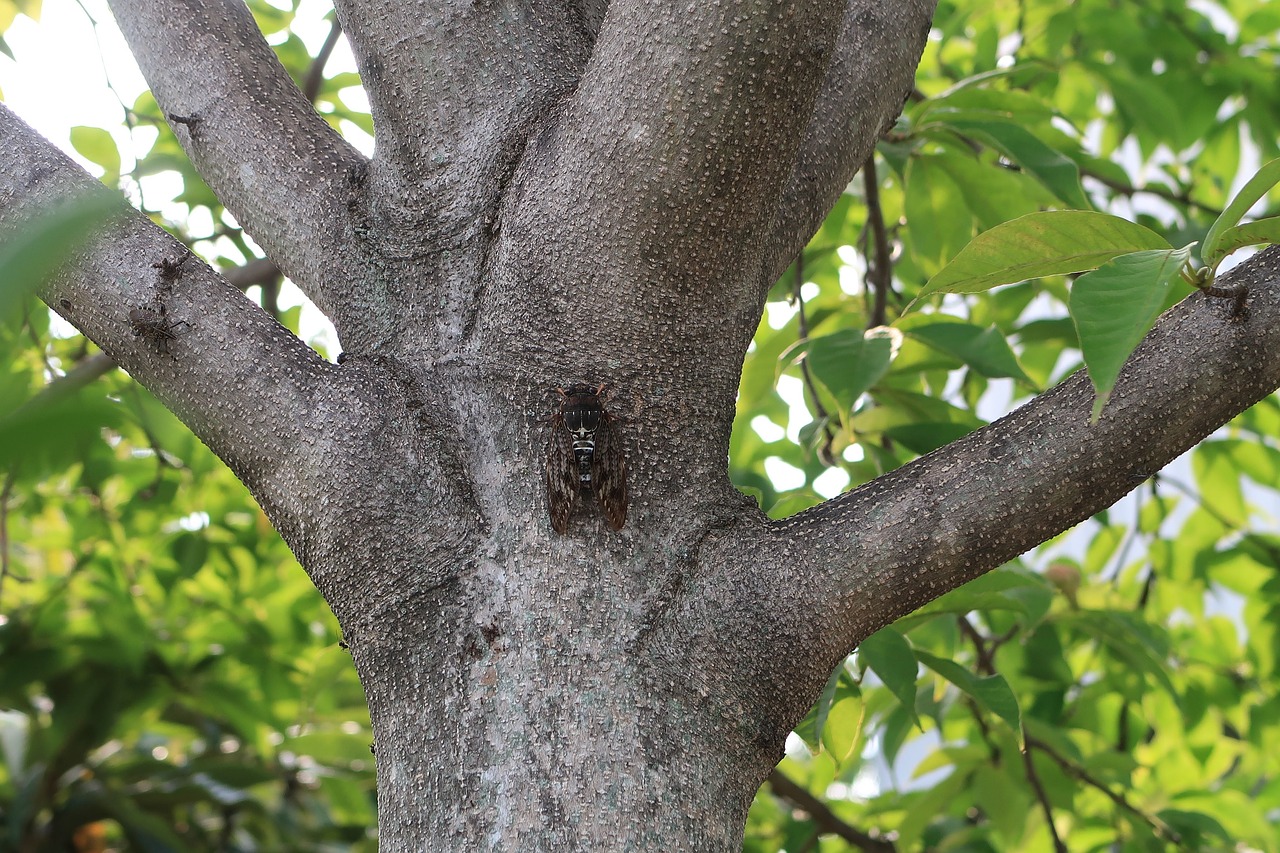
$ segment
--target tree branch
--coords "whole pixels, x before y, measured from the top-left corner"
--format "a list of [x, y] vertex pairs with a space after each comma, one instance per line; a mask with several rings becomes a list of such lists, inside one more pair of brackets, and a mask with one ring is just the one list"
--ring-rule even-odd
[[[616, 0], [610, 7], [579, 87], [565, 100], [562, 116], [531, 139], [513, 176], [501, 213], [499, 241], [489, 260], [487, 287], [471, 333], [475, 349], [509, 362], [505, 352], [543, 351], [545, 368], [576, 375], [595, 370], [620, 386], [639, 386], [660, 375], [667, 388], [700, 387], [698, 411], [682, 410], [681, 417], [715, 425], [703, 433], [709, 445], [684, 444], [690, 475], [713, 464], [721, 471], [743, 355], [759, 317], [758, 283], [761, 232], [768, 227], [835, 43], [843, 3], [778, 4], [768, 0], [727, 0], [723, 3], [655, 4], [640, 0]], [[532, 330], [524, 320], [531, 305], [549, 306], [555, 322]], [[690, 338], [706, 342], [697, 359], [675, 357]], [[707, 317], [714, 317], [723, 334], [707, 335]], [[675, 402], [672, 394], [649, 404]], [[592, 333], [565, 335], [566, 328]]]
[[[382, 616], [404, 596], [419, 595], [454, 575], [479, 526], [479, 515], [456, 452], [457, 434], [444, 415], [445, 392], [397, 373], [380, 360], [355, 354], [342, 366], [330, 365], [241, 293], [192, 256], [186, 247], [138, 213], [0, 105], [0, 245], [22, 237], [25, 227], [48, 207], [82, 204], [96, 195], [112, 198], [116, 210], [38, 294], [174, 412], [247, 485], [349, 632]], [[372, 527], [393, 525], [389, 512], [426, 520], [389, 543], [363, 534]], [[387, 487], [411, 496], [408, 504], [386, 505]]]
[[[993, 424], [848, 493], [778, 523], [745, 516], [733, 530], [716, 533], [702, 546], [705, 573], [675, 619], [685, 625], [672, 646], [689, 645], [676, 657], [683, 671], [701, 671], [703, 655], [726, 654], [741, 667], [742, 683], [712, 686], [727, 692], [784, 690], [796, 697], [785, 718], [769, 722], [769, 730], [782, 732], [801, 717], [837, 663], [866, 635], [1108, 507], [1224, 423], [1280, 386], [1280, 248], [1271, 248], [1224, 277], [1249, 289], [1248, 317], [1232, 323], [1227, 302], [1195, 294], [1165, 315], [1130, 359], [1098, 424], [1089, 423], [1094, 391], [1083, 371]], [[778, 652], [765, 661], [749, 655], [764, 635]], [[721, 625], [714, 642], [698, 642], [707, 623]], [[722, 640], [743, 630], [742, 646]], [[731, 620], [736, 627], [726, 633], [719, 619]]]
[[868, 329], [885, 325], [887, 321], [887, 300], [892, 287], [892, 257], [879, 198], [879, 186], [874, 154], [867, 158], [862, 170], [869, 228], [871, 232], [874, 257], [870, 251], [864, 253], [867, 259], [867, 271], [865, 282], [874, 297], [867, 324]]
[[822, 832], [837, 835], [861, 850], [871, 853], [895, 853], [896, 845], [889, 840], [867, 834], [847, 823], [836, 815], [826, 804], [789, 778], [781, 771], [776, 769], [769, 775], [768, 782], [774, 794], [788, 801], [809, 815]]
[[1181, 840], [1179, 833], [1157, 816], [1146, 812], [1133, 805], [1122, 793], [1112, 790], [1110, 786], [1097, 779], [1081, 766], [1063, 756], [1047, 742], [1026, 733], [1024, 729], [1025, 748], [1024, 753], [1029, 768], [1031, 751], [1033, 748], [1041, 751], [1054, 761], [1070, 776], [1102, 793], [1117, 806], [1129, 812], [1149, 825], [1156, 836], [1173, 844], [1178, 844]]
[[[577, 277], [593, 289], [640, 290], [635, 296], [656, 303], [673, 290], [688, 289], [691, 282], [717, 282], [715, 287], [695, 286], [709, 295], [727, 287], [737, 297], [745, 273], [752, 274], [761, 224], [769, 219], [790, 169], [835, 43], [843, 3], [783, 4], [754, 0], [678, 5], [619, 0], [611, 4], [590, 63], [558, 126], [532, 145], [525, 161], [540, 166], [530, 198], [547, 206], [523, 212], [522, 221], [536, 233], [546, 232], [548, 217], [573, 216], [610, 225], [593, 229], [604, 253], [627, 259], [637, 278], [604, 284], [586, 270]], [[798, 248], [780, 262], [785, 269]], [[565, 211], [565, 198], [575, 207]]]
[[850, 0], [832, 61], [815, 104], [795, 164], [774, 217], [766, 249], [762, 256], [761, 287], [768, 288], [780, 276], [793, 256], [808, 242], [861, 165], [868, 160], [881, 133], [893, 125], [913, 84], [914, 74], [936, 6], [935, 0], [912, 0], [900, 3], [885, 3], [880, 0]]
[[304, 98], [313, 105], [324, 81], [324, 73], [325, 67], [342, 34], [341, 24], [336, 19], [331, 22], [330, 30], [324, 42], [311, 63], [301, 88]]
[[[206, 266], [189, 256], [187, 248], [119, 200], [119, 212], [42, 288], [40, 296], [164, 402], [251, 487], [285, 533], [299, 530], [299, 476], [308, 466], [308, 453], [334, 427], [312, 418], [318, 398], [324, 395], [329, 365]], [[24, 226], [48, 206], [98, 194], [118, 198], [4, 108], [0, 107], [0, 232], [6, 242], [22, 236]], [[142, 333], [131, 313], [141, 309], [164, 324], [167, 334]], [[97, 372], [100, 359], [84, 372]]]
[[[380, 274], [386, 298], [369, 309], [407, 319], [404, 329], [390, 322], [383, 338], [401, 337], [385, 348], [417, 358], [424, 352], [451, 351], [470, 332], [482, 290], [493, 277], [485, 267], [499, 219], [498, 209], [515, 166], [538, 122], [545, 122], [555, 103], [575, 84], [589, 54], [605, 6], [600, 1], [473, 3], [451, 0], [421, 4], [386, 4], [372, 0], [338, 0], [334, 6], [353, 50], [369, 99], [378, 142], [368, 177], [367, 232], [378, 240]], [[343, 337], [346, 351], [359, 351], [364, 347]]]
[[269, 259], [259, 258], [239, 266], [220, 271], [228, 283], [240, 290], [244, 291], [255, 285], [265, 287], [276, 281], [281, 274], [279, 268]]
[[325, 123], [274, 56], [244, 3], [237, 0], [187, 0], [159, 4], [146, 0], [111, 0], [111, 8], [156, 98], [193, 163], [222, 202], [279, 267], [332, 319], [343, 337], [357, 338], [369, 315], [349, 286], [365, 263], [358, 255], [349, 204], [360, 192], [365, 159]]
[[1054, 846], [1055, 853], [1068, 853], [1068, 849], [1058, 833], [1056, 826], [1051, 802], [1035, 768], [1031, 750], [1031, 739], [1026, 735], [1024, 727], [1023, 734], [1025, 745], [1022, 751], [1025, 773], [1043, 813], [1048, 831]]
[[379, 145], [371, 168], [376, 201], [415, 219], [400, 226], [421, 230], [421, 216], [431, 219], [434, 231], [455, 242], [482, 233], [532, 123], [579, 78], [604, 11], [601, 3], [541, 2], [488, 3], [432, 2], [426, 15], [419, 4], [388, 4], [372, 0], [336, 0], [335, 8], [355, 55], [369, 98]]

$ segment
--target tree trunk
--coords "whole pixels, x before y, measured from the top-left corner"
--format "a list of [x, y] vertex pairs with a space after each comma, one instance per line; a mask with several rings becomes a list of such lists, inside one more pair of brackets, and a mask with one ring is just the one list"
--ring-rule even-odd
[[[186, 251], [140, 216], [122, 212], [42, 296], [171, 407], [250, 487], [338, 617], [368, 698], [375, 735], [382, 850], [738, 850], [750, 801], [833, 667], [872, 631], [1109, 505], [1157, 468], [1280, 384], [1276, 254], [1264, 254], [1237, 274], [1254, 292], [1247, 323], [1225, 324], [1220, 308], [1192, 298], [1159, 326], [1126, 371], [1101, 424], [1089, 426], [1090, 389], [1080, 376], [985, 430], [784, 523], [770, 522], [728, 482], [726, 460], [740, 369], [769, 287], [812, 234], [901, 107], [926, 35], [933, 2], [790, 2], [483, 4], [336, 2], [372, 102], [379, 152], [366, 162], [313, 113], [237, 1], [113, 0], [112, 7], [177, 135], [230, 212], [335, 323], [347, 357], [327, 364], [201, 263], [190, 261], [164, 294], [152, 265]], [[609, 384], [604, 401], [622, 436], [631, 493], [626, 527], [614, 532], [590, 499], [579, 505], [564, 536], [550, 528], [542, 472], [558, 393], [571, 383]], [[0, 227], [9, 232], [57, 201], [102, 189], [0, 107]], [[132, 334], [127, 312], [160, 299], [190, 329], [163, 355]]]

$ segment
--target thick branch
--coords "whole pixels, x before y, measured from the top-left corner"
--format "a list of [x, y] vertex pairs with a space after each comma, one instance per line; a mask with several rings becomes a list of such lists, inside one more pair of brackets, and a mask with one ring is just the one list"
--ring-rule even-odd
[[727, 0], [719, 3], [657, 4], [634, 0], [611, 3], [592, 58], [559, 126], [532, 145], [528, 162], [542, 167], [534, 179], [544, 209], [529, 212], [535, 225], [571, 217], [602, 244], [597, 251], [627, 259], [638, 280], [602, 283], [582, 275], [593, 290], [604, 284], [617, 291], [639, 289], [656, 303], [668, 292], [692, 287], [710, 292], [741, 280], [752, 265], [762, 224], [769, 222], [808, 121], [838, 33], [843, 3], [778, 4], [764, 0]]
[[[707, 424], [696, 440], [681, 444], [690, 483], [720, 483], [743, 354], [759, 318], [760, 239], [767, 231], [835, 44], [843, 2], [776, 3], [771, 0], [729, 0], [719, 3], [668, 4], [621, 0], [610, 5], [588, 67], [559, 119], [532, 138], [508, 189], [473, 331], [477, 351], [497, 354], [498, 364], [512, 360], [507, 351], [540, 351], [539, 365], [550, 375], [599, 377], [635, 389], [658, 382], [662, 388], [702, 388], [698, 395], [651, 394], [646, 406], [680, 406], [677, 419]], [[546, 306], [552, 320], [532, 329], [525, 319], [533, 305]], [[686, 357], [688, 340], [700, 341], [697, 358]], [[716, 318], [716, 333], [708, 334], [708, 318]], [[697, 476], [715, 466], [721, 476]]]
[[[343, 430], [342, 419], [328, 422], [316, 417], [319, 400], [331, 392], [331, 366], [188, 252], [187, 248], [119, 200], [118, 211], [40, 292], [44, 299], [164, 402], [250, 486], [294, 547], [299, 545], [302, 485], [307, 469], [324, 467], [312, 457], [319, 451], [333, 452], [324, 441]], [[47, 208], [94, 196], [115, 196], [9, 112], [0, 106], [0, 234], [5, 242], [23, 238], [25, 228]], [[141, 328], [130, 313], [142, 308], [160, 327]]]
[[868, 160], [881, 133], [893, 124], [914, 81], [914, 72], [925, 42], [937, 0], [885, 3], [880, 0], [851, 0], [846, 10], [840, 38], [773, 223], [767, 250], [763, 257], [762, 286], [767, 288], [780, 276], [797, 252], [807, 243], [862, 164]]
[[239, 0], [183, 0], [167, 4], [146, 0], [111, 0], [112, 10], [156, 98], [194, 164], [222, 202], [282, 270], [332, 319], [342, 335], [354, 337], [367, 312], [351, 304], [360, 297], [349, 292], [363, 265], [356, 253], [349, 204], [360, 188], [364, 159], [317, 114], [267, 45], [246, 6]]
[[[1108, 507], [1231, 418], [1280, 387], [1280, 248], [1272, 248], [1234, 270], [1223, 283], [1250, 288], [1247, 320], [1231, 322], [1231, 301], [1195, 294], [1164, 316], [1127, 364], [1099, 423], [1090, 424], [1093, 391], [1083, 371], [995, 423], [853, 491], [782, 522], [749, 521], [733, 531], [713, 536], [704, 548], [708, 566], [723, 566], [699, 583], [699, 593], [683, 615], [688, 636], [733, 637], [744, 631], [741, 664], [755, 690], [781, 690], [795, 701], [787, 712], [799, 718], [832, 668], [866, 635]], [[750, 660], [749, 651], [763, 634], [774, 643], [779, 655], [769, 661]], [[678, 662], [690, 671], [702, 671], [701, 654], [721, 654], [709, 645]], [[707, 632], [708, 608], [735, 622]], [[781, 733], [794, 719], [773, 721]], [[736, 642], [726, 653], [736, 658]]]
[[[576, 81], [589, 53], [603, 11], [597, 3], [546, 2], [476, 3], [441, 0], [427, 4], [389, 4], [372, 0], [339, 0], [334, 4], [356, 57], [368, 96], [379, 143], [372, 168], [375, 198], [404, 214], [428, 217], [435, 232], [456, 242], [482, 232], [533, 121]], [[401, 223], [420, 230], [422, 222]]]
[[[373, 306], [380, 316], [409, 320], [403, 325], [392, 322], [382, 349], [412, 358], [453, 348], [470, 332], [479, 298], [490, 277], [484, 267], [497, 223], [497, 209], [519, 157], [534, 127], [575, 83], [587, 59], [602, 12], [601, 2], [534, 2], [473, 3], [453, 0], [414, 4], [388, 4], [366, 0], [338, 0], [336, 10], [353, 49], [370, 102], [378, 143], [369, 174], [364, 231], [376, 244], [387, 307]], [[369, 351], [378, 341], [367, 347], [343, 337], [347, 351]]]

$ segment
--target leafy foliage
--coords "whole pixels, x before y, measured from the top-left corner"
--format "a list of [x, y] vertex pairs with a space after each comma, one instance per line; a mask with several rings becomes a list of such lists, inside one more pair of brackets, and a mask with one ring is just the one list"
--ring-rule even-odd
[[[155, 399], [118, 370], [77, 391], [63, 374], [75, 367], [101, 372], [104, 358], [29, 294], [104, 209], [92, 203], [55, 214], [0, 258], [0, 613], [0, 850], [372, 850], [376, 815], [368, 711], [334, 618], [242, 484]], [[69, 140], [75, 151], [99, 168], [103, 181], [141, 199], [140, 179], [175, 171], [191, 218], [166, 224], [213, 261], [235, 266], [255, 257], [251, 246], [213, 200], [166, 128], [144, 153], [121, 151], [106, 128], [76, 127]], [[124, 116], [132, 128], [163, 124], [153, 102], [146, 94]], [[322, 89], [330, 99], [350, 81], [329, 80]], [[297, 308], [276, 315], [297, 332]], [[277, 11], [287, 29], [293, 14]], [[302, 50], [300, 75], [310, 62]]]
[[[879, 199], [847, 195], [774, 293], [745, 366], [731, 461], [736, 482], [756, 492], [771, 515], [786, 515], [868, 480], [985, 423], [1087, 362], [1101, 391], [1109, 391], [1121, 363], [1160, 311], [1192, 291], [1179, 274], [1197, 240], [1210, 268], [1241, 246], [1275, 240], [1275, 165], [1267, 164], [1250, 184], [1249, 164], [1274, 159], [1280, 114], [1273, 75], [1278, 17], [1265, 3], [1235, 2], [1211, 9], [1181, 2], [941, 4], [918, 77], [918, 93], [878, 150]], [[1280, 849], [1280, 787], [1272, 754], [1278, 731], [1275, 620], [1280, 605], [1275, 534], [1277, 401], [1272, 397], [1243, 415], [1116, 507], [872, 636], [845, 662], [797, 734], [779, 771], [825, 802], [827, 814], [767, 785], [751, 812], [745, 848], [753, 851], [873, 849], [1049, 850]], [[775, 386], [767, 385], [779, 355], [888, 322], [902, 343], [868, 386], [865, 367], [784, 361]], [[892, 257], [893, 287], [879, 316], [875, 289], [886, 256]], [[877, 216], [888, 234], [889, 252], [876, 250]], [[790, 473], [784, 489], [766, 469]]]
[[[1214, 269], [1236, 248], [1277, 239], [1273, 165], [1248, 186], [1249, 170], [1280, 155], [1279, 10], [1258, 0], [1224, 2], [1064, 0], [988, 4], [943, 0], [918, 77], [918, 90], [873, 160], [878, 194], [847, 193], [774, 291], [745, 364], [731, 450], [732, 477], [775, 518], [793, 513], [965, 435], [1088, 362], [1114, 372], [1156, 312], [1192, 292], [1178, 272], [1192, 242]], [[833, 675], [778, 770], [814, 797], [800, 800], [781, 782], [762, 788], [747, 824], [748, 851], [865, 848], [970, 850], [1217, 849], [1237, 844], [1280, 851], [1279, 704], [1280, 545], [1272, 516], [1280, 474], [1280, 404], [1272, 397], [1249, 411], [1115, 508], [872, 636]], [[331, 616], [242, 486], [151, 397], [119, 373], [53, 401], [50, 381], [92, 358], [91, 348], [25, 296], [0, 321], [0, 444], [12, 448], [0, 493], [0, 849], [111, 844], [139, 849], [373, 849], [373, 767], [364, 701]], [[187, 162], [149, 94], [121, 104], [128, 135], [77, 127], [68, 142], [98, 173], [213, 263], [229, 268], [253, 260], [256, 251]], [[296, 80], [305, 80], [313, 58], [292, 9], [252, 1], [255, 16]], [[328, 74], [314, 101], [344, 133], [372, 133], [351, 72]], [[1123, 313], [1125, 272], [1141, 261], [1157, 269]], [[278, 310], [272, 283], [250, 291], [297, 331], [298, 312]], [[1122, 313], [1130, 320], [1099, 359], [1100, 326]], [[149, 178], [164, 174], [177, 186], [174, 201], [153, 199]], [[39, 7], [0, 2], [0, 25]]]

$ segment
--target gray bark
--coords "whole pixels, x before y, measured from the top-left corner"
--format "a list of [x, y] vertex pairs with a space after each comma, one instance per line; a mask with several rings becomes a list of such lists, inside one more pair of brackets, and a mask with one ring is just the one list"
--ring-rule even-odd
[[[770, 522], [729, 483], [725, 464], [739, 370], [768, 286], [812, 233], [904, 100], [932, 13], [932, 2], [722, 0], [718, 3], [407, 3], [338, 2], [374, 107], [378, 153], [365, 164], [313, 114], [236, 2], [112, 3], [164, 111], [189, 119], [174, 129], [215, 191], [260, 245], [336, 322], [349, 358], [327, 365], [213, 272], [192, 259], [175, 285], [170, 312], [193, 327], [164, 355], [129, 333], [128, 310], [155, 297], [155, 262], [184, 250], [142, 217], [122, 215], [42, 295], [176, 412], [249, 485], [338, 617], [369, 700], [376, 741], [382, 850], [737, 850], [750, 800], [833, 666], [870, 632], [1103, 508], [1280, 382], [1280, 259], [1268, 252], [1235, 274], [1254, 291], [1247, 323], [1227, 324], [1221, 307], [1193, 298], [1162, 321], [1124, 374], [1101, 424], [1088, 426], [1089, 392], [1079, 376], [979, 433], [784, 523]], [[549, 529], [540, 467], [554, 388], [575, 380], [612, 383], [625, 434], [633, 501], [626, 528], [614, 534], [596, 512], [580, 512], [563, 538]], [[0, 234], [61, 197], [104, 190], [0, 107]]]

